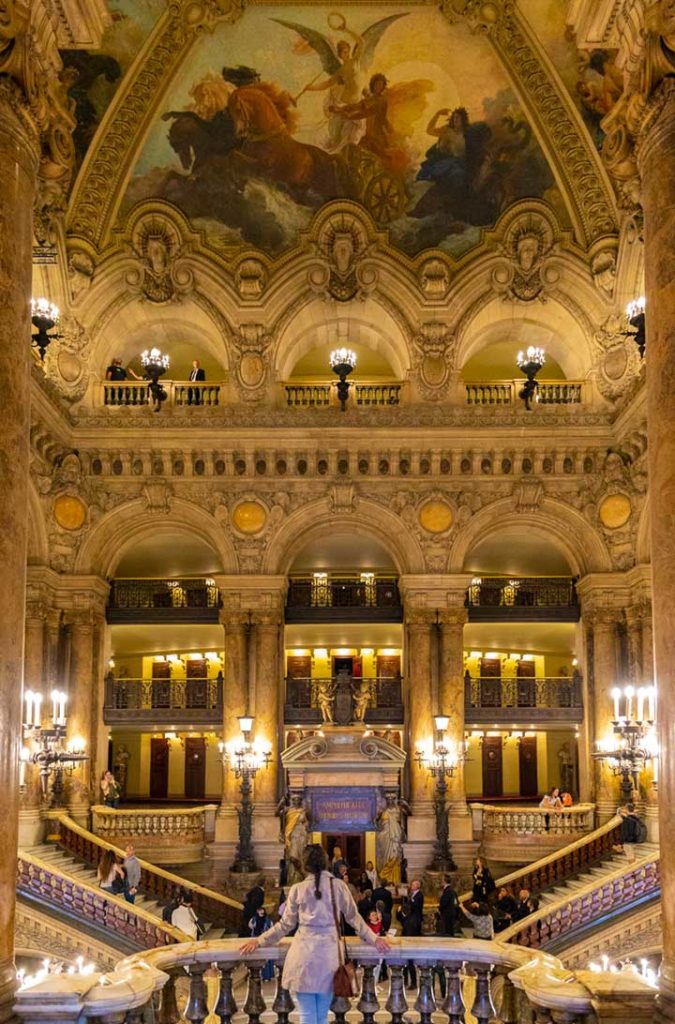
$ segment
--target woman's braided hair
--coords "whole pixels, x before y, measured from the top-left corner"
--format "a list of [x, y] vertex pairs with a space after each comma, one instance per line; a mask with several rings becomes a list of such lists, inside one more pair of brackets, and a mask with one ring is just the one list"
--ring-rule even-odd
[[327, 864], [326, 854], [322, 846], [318, 844], [310, 844], [305, 847], [303, 854], [303, 868], [306, 874], [313, 874], [315, 881], [315, 890], [314, 894], [316, 899], [321, 899], [322, 895], [320, 888], [320, 881], [321, 871], [326, 870]]

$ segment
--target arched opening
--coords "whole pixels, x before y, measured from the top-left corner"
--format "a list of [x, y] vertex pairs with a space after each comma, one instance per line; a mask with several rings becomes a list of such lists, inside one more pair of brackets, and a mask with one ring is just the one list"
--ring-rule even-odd
[[[461, 377], [465, 382], [509, 380], [523, 376], [516, 363], [516, 353], [522, 349], [526, 349], [527, 345], [520, 346], [511, 339], [494, 341], [482, 348], [469, 358], [462, 368]], [[565, 380], [566, 375], [557, 360], [547, 351], [545, 362], [540, 373], [542, 378], [548, 380]]]

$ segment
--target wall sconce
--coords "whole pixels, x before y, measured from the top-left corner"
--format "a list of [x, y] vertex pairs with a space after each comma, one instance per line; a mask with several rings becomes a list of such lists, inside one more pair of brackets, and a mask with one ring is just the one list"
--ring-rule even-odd
[[644, 296], [640, 296], [627, 304], [625, 312], [632, 330], [629, 332], [633, 337], [641, 355], [644, 358], [646, 342], [646, 324], [645, 315], [646, 301]]
[[47, 333], [57, 325], [60, 313], [58, 307], [44, 298], [31, 299], [31, 322], [37, 329], [37, 334], [32, 335], [32, 343], [38, 350], [42, 362], [47, 348], [52, 340], [60, 339], [60, 334], [51, 334]]
[[516, 359], [518, 367], [525, 375], [527, 379], [519, 393], [519, 397], [524, 401], [526, 410], [531, 411], [531, 402], [538, 388], [538, 384], [535, 379], [537, 374], [545, 363], [545, 353], [543, 348], [530, 346], [525, 353], [522, 351], [518, 352]]

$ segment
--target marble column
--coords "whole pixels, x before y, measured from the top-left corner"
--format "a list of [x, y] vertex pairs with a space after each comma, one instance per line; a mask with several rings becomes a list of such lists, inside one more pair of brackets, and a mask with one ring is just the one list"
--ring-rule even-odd
[[[92, 723], [94, 680], [93, 655], [94, 628], [92, 611], [88, 609], [67, 613], [70, 636], [70, 664], [68, 680], [68, 689], [66, 745], [80, 747], [84, 741], [84, 750], [92, 757]], [[90, 760], [78, 765], [67, 781], [67, 798], [69, 814], [80, 824], [87, 825], [92, 785]]]
[[627, 608], [625, 612], [627, 639], [627, 645], [629, 676], [632, 684], [636, 687], [643, 686], [646, 681], [643, 675], [643, 654], [642, 649], [643, 633], [641, 608], [632, 606]]
[[[225, 743], [239, 735], [238, 716], [248, 713], [249, 708], [248, 653], [249, 624], [247, 616], [224, 607], [222, 613], [224, 658], [223, 665], [223, 713], [222, 736]], [[225, 845], [222, 852], [225, 858], [233, 855], [237, 839], [237, 818], [236, 807], [239, 797], [239, 784], [231, 770], [223, 766], [221, 803], [216, 820], [216, 843]]]
[[[617, 612], [611, 609], [595, 611], [590, 618], [593, 642], [593, 683], [592, 692], [593, 738], [595, 742], [613, 737], [612, 724], [613, 708], [610, 692], [617, 683]], [[594, 794], [599, 822], [607, 821], [616, 811], [620, 796], [618, 783], [607, 763], [597, 759], [594, 763]]]
[[647, 314], [647, 404], [652, 566], [652, 596], [655, 666], [658, 695], [657, 712], [660, 750], [659, 779], [660, 867], [663, 893], [663, 958], [660, 980], [659, 1012], [663, 1019], [675, 1020], [675, 880], [675, 741], [672, 724], [675, 717], [675, 573], [673, 569], [675, 554], [675, 81], [670, 77], [663, 82], [648, 106], [646, 124], [638, 149], [645, 231], [645, 270]]
[[[438, 712], [449, 716], [447, 735], [449, 743], [458, 750], [463, 750], [465, 724], [465, 703], [463, 670], [464, 666], [463, 651], [463, 631], [467, 616], [466, 608], [462, 607], [441, 613], [440, 621], [441, 627]], [[463, 762], [459, 761], [454, 777], [448, 780], [448, 795], [450, 822], [450, 838], [468, 840], [472, 839], [472, 824], [466, 800]]]
[[408, 721], [407, 740], [410, 785], [409, 796], [413, 813], [430, 814], [433, 797], [433, 783], [428, 769], [418, 764], [414, 756], [417, 743], [434, 741], [434, 730], [431, 685], [431, 674], [432, 622], [429, 616], [414, 615], [406, 619], [406, 694], [406, 716]]
[[268, 767], [259, 771], [254, 784], [255, 800], [260, 811], [265, 804], [265, 811], [276, 808], [278, 800], [280, 679], [279, 648], [280, 622], [271, 617], [266, 621], [258, 622], [255, 627], [255, 711], [254, 734], [271, 745], [271, 760]]
[[0, 834], [0, 1022], [11, 1019], [15, 977], [13, 959], [16, 869], [19, 801], [18, 765], [21, 743], [23, 666], [29, 460], [30, 387], [30, 333], [29, 304], [31, 293], [32, 218], [39, 148], [21, 92], [8, 77], [0, 78], [0, 304], [0, 378], [2, 390], [2, 454], [0, 460], [0, 563], [2, 567], [2, 613], [0, 617], [0, 784], [3, 818]]
[[[45, 684], [46, 610], [41, 601], [28, 601], [26, 609], [24, 661], [24, 690], [30, 689], [42, 693], [44, 700], [42, 708], [42, 724], [50, 724], [49, 713], [50, 703], [48, 699], [49, 690]], [[19, 846], [33, 846], [40, 840], [41, 822], [41, 793], [37, 765], [26, 764], [19, 811]]]

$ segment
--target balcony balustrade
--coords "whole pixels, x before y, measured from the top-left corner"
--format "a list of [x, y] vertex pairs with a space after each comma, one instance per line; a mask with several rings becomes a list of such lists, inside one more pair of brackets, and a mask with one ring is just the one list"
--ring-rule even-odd
[[112, 624], [131, 622], [184, 623], [218, 622], [218, 611], [221, 603], [219, 591], [215, 583], [206, 577], [174, 580], [144, 579], [123, 579], [112, 581], [107, 609], [107, 621]]
[[175, 865], [198, 862], [202, 859], [207, 842], [213, 841], [215, 830], [215, 817], [218, 805], [209, 804], [191, 808], [169, 808], [115, 809], [100, 805], [91, 806], [92, 832], [107, 842], [123, 849], [128, 841], [134, 842], [138, 856], [154, 863]]
[[465, 676], [465, 715], [467, 724], [499, 724], [516, 719], [534, 723], [556, 719], [572, 723], [580, 722], [583, 716], [582, 677], [576, 670], [572, 676], [544, 677], [508, 677], [490, 676], [472, 677], [467, 669]]
[[594, 829], [595, 804], [577, 804], [552, 813], [536, 807], [512, 805], [497, 806], [471, 802], [474, 836], [480, 840], [486, 857], [506, 863], [523, 864], [561, 848], [582, 836], [589, 835]]
[[[403, 722], [402, 677], [379, 677], [367, 679], [342, 673], [338, 676], [323, 678], [297, 677], [286, 679], [285, 720], [287, 724], [319, 724], [325, 721], [335, 721], [339, 724], [348, 724], [355, 721], [363, 721], [367, 724], [399, 724]], [[365, 712], [359, 708], [358, 697], [365, 689], [369, 689], [369, 697]]]
[[467, 591], [467, 603], [470, 621], [498, 621], [502, 620], [529, 621], [537, 620], [568, 621], [579, 621], [580, 609], [573, 578], [567, 577], [518, 577], [484, 576], [475, 578]]
[[[636, 1024], [646, 1024], [654, 1014], [655, 989], [634, 971], [615, 975], [568, 971], [557, 958], [534, 949], [480, 940], [394, 938], [390, 952], [383, 958], [371, 947], [347, 938], [350, 958], [359, 966], [359, 993], [352, 999], [335, 996], [330, 1006], [336, 1023], [359, 1022], [370, 1024], [385, 1009], [392, 1024], [403, 1024], [411, 1008], [418, 1012], [420, 1024], [435, 1022], [454, 1024], [473, 1019], [477, 1024], [507, 1024], [536, 1019], [539, 1024], [585, 1024], [589, 1019], [604, 1024], [616, 1019], [616, 1005], [620, 1005], [622, 1017]], [[207, 1019], [229, 1024], [235, 1019], [252, 1024], [260, 1024], [261, 1018], [274, 1024], [287, 1024], [296, 1004], [282, 984], [281, 968], [289, 946], [271, 946], [241, 959], [238, 951], [241, 939], [223, 939], [215, 941], [183, 943], [125, 957], [108, 975], [93, 975], [78, 987], [62, 985], [54, 975], [18, 994], [14, 1011], [25, 1024], [58, 1019], [63, 1024], [88, 1024], [103, 1021], [131, 1024], [157, 1018], [164, 1024], [177, 1024], [182, 1020], [203, 1024]], [[406, 995], [403, 973], [406, 960], [417, 965], [418, 991]], [[381, 999], [376, 982], [376, 966], [384, 958], [389, 970], [388, 992]], [[276, 987], [271, 993], [262, 983], [262, 967], [270, 960], [276, 967]], [[443, 973], [447, 993], [437, 1002], [433, 973]], [[243, 963], [246, 973], [245, 994], [235, 982], [235, 972]]]
[[[526, 381], [519, 379], [496, 381], [477, 381], [465, 383], [466, 401], [468, 405], [479, 406], [513, 406], [520, 402], [519, 393]], [[585, 382], [569, 380], [538, 380], [538, 390], [535, 396], [535, 401], [540, 404], [557, 405], [581, 404], [584, 400]]]
[[[340, 407], [340, 402], [337, 395], [337, 382], [315, 381], [304, 381], [294, 382], [290, 381], [283, 384], [285, 391], [287, 406], [294, 408], [317, 408]], [[401, 404], [405, 383], [401, 381], [379, 381], [351, 381], [348, 403], [357, 407], [390, 406], [397, 406]]]
[[396, 577], [367, 574], [361, 576], [345, 577], [322, 574], [290, 578], [286, 606], [286, 621], [291, 622], [402, 621], [402, 606]]
[[[223, 382], [192, 382], [174, 381], [162, 379], [161, 383], [168, 396], [163, 405], [185, 408], [214, 407], [222, 404], [221, 390], [225, 387]], [[141, 381], [125, 381], [121, 382], [103, 381], [98, 383], [97, 404], [109, 407], [140, 408], [152, 406], [152, 397], [149, 390], [149, 382]]]
[[203, 724], [222, 726], [223, 704], [223, 676], [215, 678], [199, 677], [183, 679], [117, 678], [109, 672], [105, 681], [103, 714], [106, 725], [141, 724]]

